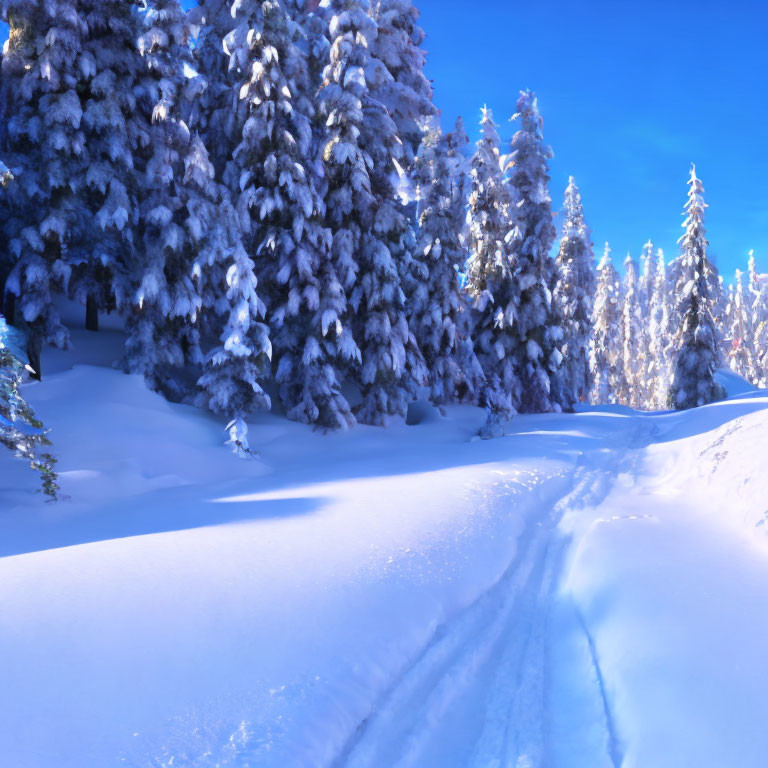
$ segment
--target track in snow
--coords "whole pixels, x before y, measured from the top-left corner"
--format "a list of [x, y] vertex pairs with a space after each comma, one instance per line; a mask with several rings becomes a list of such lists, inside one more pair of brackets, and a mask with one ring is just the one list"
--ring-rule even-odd
[[[563, 514], [574, 507], [596, 506], [608, 495], [621, 462], [633, 456], [626, 451], [643, 443], [645, 431], [642, 421], [619, 450], [586, 455], [587, 462], [578, 470], [575, 488], [549, 511], [530, 520], [521, 538], [515, 559], [499, 581], [466, 609], [441, 627], [358, 727], [334, 764], [334, 768], [402, 768], [432, 765], [480, 768], [532, 768], [552, 763], [548, 741], [551, 687], [549, 656], [552, 641], [549, 624], [569, 543], [556, 529]], [[589, 650], [578, 673], [580, 685], [588, 688], [602, 719], [602, 737], [591, 764], [617, 767], [621, 762], [621, 751], [613, 727], [593, 644], [588, 636], [581, 641]], [[585, 628], [575, 612], [571, 621], [576, 632], [584, 635]]]

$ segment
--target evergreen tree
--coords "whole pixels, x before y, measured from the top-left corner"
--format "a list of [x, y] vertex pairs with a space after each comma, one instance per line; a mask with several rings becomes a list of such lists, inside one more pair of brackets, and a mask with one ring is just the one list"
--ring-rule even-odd
[[146, 97], [146, 66], [136, 44], [142, 29], [142, 21], [136, 5], [118, 0], [81, 0], [79, 7], [85, 27], [82, 56], [78, 62], [82, 77], [79, 85], [84, 139], [88, 155], [85, 183], [80, 195], [86, 206], [89, 226], [77, 248], [69, 248], [66, 260], [71, 270], [69, 295], [87, 305], [86, 325], [94, 331], [98, 326], [98, 312], [112, 310], [130, 296], [130, 277], [135, 267], [136, 247], [134, 233], [138, 220], [138, 162], [149, 144], [150, 118], [139, 102]]
[[587, 402], [593, 386], [592, 372], [589, 361], [589, 350], [592, 328], [593, 299], [595, 294], [596, 282], [593, 248], [588, 227], [584, 221], [580, 192], [571, 175], [565, 194], [564, 203], [565, 218], [557, 261], [558, 280], [554, 296], [563, 319], [564, 332], [562, 350], [564, 361], [560, 376], [564, 402], [567, 406], [577, 402]]
[[[727, 292], [723, 289], [723, 280], [714, 264], [707, 255], [706, 259], [707, 271], [706, 280], [708, 293], [710, 297], [711, 314], [716, 329], [721, 330], [728, 328], [727, 308], [728, 302]], [[672, 260], [668, 266], [667, 282], [669, 293], [668, 298], [670, 310], [670, 328], [678, 329], [682, 321], [678, 313], [680, 307], [679, 296], [679, 290], [685, 283], [684, 259], [682, 255]], [[729, 355], [730, 349], [724, 334], [718, 332], [717, 367], [721, 366]], [[675, 349], [673, 342], [669, 350]]]
[[292, 41], [288, 16], [276, 0], [261, 2], [262, 29], [250, 33], [250, 77], [240, 88], [241, 97], [248, 103], [248, 117], [234, 157], [241, 188], [239, 207], [245, 218], [264, 296], [268, 296], [270, 325], [281, 400], [290, 418], [325, 427], [347, 427], [355, 422], [348, 403], [341, 392], [340, 371], [358, 352], [342, 322], [347, 309], [345, 292], [337, 274], [331, 251], [331, 234], [323, 225], [324, 212], [320, 184], [313, 167], [313, 145], [310, 117], [295, 106], [293, 95], [298, 91], [296, 83], [288, 74], [299, 53]]
[[643, 378], [641, 346], [644, 323], [642, 319], [636, 263], [628, 253], [624, 263], [625, 268], [622, 313], [622, 326], [623, 368], [624, 372], [623, 383], [626, 389], [618, 395], [619, 401], [636, 409], [648, 407], [642, 382]]
[[27, 462], [32, 469], [40, 474], [43, 493], [54, 499], [58, 496], [58, 480], [55, 470], [56, 459], [44, 449], [50, 445], [46, 431], [21, 393], [21, 385], [25, 366], [20, 348], [20, 339], [14, 337], [14, 332], [6, 323], [4, 317], [0, 314], [0, 444]]
[[656, 281], [656, 276], [658, 260], [657, 260], [652, 241], [650, 239], [643, 245], [640, 268], [641, 270], [638, 276], [637, 295], [637, 299], [641, 317], [647, 318], [649, 313], [651, 297], [652, 297]]
[[750, 303], [744, 289], [741, 270], [737, 269], [735, 275], [735, 289], [733, 295], [728, 304], [728, 315], [730, 336], [732, 340], [728, 357], [728, 364], [733, 371], [743, 378], [755, 384], [759, 378], [755, 367], [754, 338], [754, 330]]
[[56, 293], [65, 289], [70, 275], [69, 254], [82, 243], [84, 229], [90, 220], [83, 202], [83, 183], [88, 163], [85, 138], [82, 127], [83, 112], [78, 92], [81, 70], [88, 67], [90, 59], [82, 50], [84, 23], [74, 3], [69, 0], [41, 3], [34, 0], [7, 0], [3, 5], [3, 18], [10, 28], [2, 59], [2, 98], [5, 114], [2, 136], [4, 157], [15, 171], [16, 179], [12, 194], [3, 196], [3, 228], [10, 258], [3, 271], [11, 269], [4, 290], [18, 298], [15, 309], [38, 341], [43, 339], [63, 349], [69, 345], [69, 334], [62, 324], [53, 300]]
[[597, 404], [616, 403], [619, 395], [625, 388], [623, 366], [623, 350], [621, 334], [622, 314], [620, 300], [621, 296], [619, 275], [612, 265], [610, 245], [606, 243], [603, 255], [597, 269], [597, 284], [595, 296], [593, 316], [593, 332], [590, 349], [590, 362], [593, 374], [594, 385], [593, 402]]
[[230, 36], [236, 34], [240, 49], [246, 49], [246, 37], [250, 26], [244, 16], [244, 3], [231, 0], [198, 0], [198, 6], [189, 12], [189, 22], [196, 37], [193, 69], [197, 74], [198, 98], [191, 102], [187, 119], [190, 128], [198, 132], [209, 149], [217, 180], [225, 179], [225, 170], [239, 139], [244, 121], [244, 104], [240, 102], [235, 85], [238, 73], [237, 59], [232, 56], [235, 45]]
[[666, 408], [669, 368], [670, 318], [667, 297], [666, 274], [663, 249], [659, 248], [656, 255], [657, 260], [656, 275], [653, 291], [651, 295], [648, 325], [649, 331], [648, 335], [649, 341], [648, 354], [644, 361], [643, 375], [650, 397], [648, 408], [656, 410]]
[[754, 365], [755, 369], [756, 384], [761, 387], [766, 387], [768, 383], [768, 293], [766, 289], [763, 276], [758, 275], [755, 263], [754, 252], [750, 249], [748, 262], [749, 278], [749, 295], [751, 319], [753, 330]]
[[301, 39], [305, 42], [307, 66], [307, 81], [309, 89], [309, 95], [312, 99], [323, 82], [323, 72], [330, 58], [330, 49], [331, 45], [328, 18], [328, 7], [314, 0], [307, 3], [303, 18]]
[[[253, 264], [238, 237], [230, 235], [238, 232], [234, 210], [222, 207], [218, 213], [222, 244], [230, 246], [218, 252], [210, 251], [209, 255], [217, 260], [214, 265], [198, 265], [197, 274], [202, 273], [204, 267], [227, 263], [223, 301], [219, 301], [216, 308], [225, 318], [224, 329], [220, 336], [220, 344], [208, 354], [203, 373], [198, 382], [201, 391], [199, 402], [213, 411], [230, 417], [228, 428], [233, 450], [243, 458], [251, 453], [247, 438], [246, 416], [256, 410], [270, 408], [270, 398], [263, 390], [260, 383], [269, 375], [271, 352], [268, 327], [261, 321], [266, 311], [256, 291], [257, 282], [254, 272]], [[214, 274], [219, 275], [221, 270], [215, 269]]]
[[420, 207], [418, 248], [428, 267], [423, 300], [417, 301], [411, 316], [411, 327], [419, 341], [428, 371], [431, 401], [438, 405], [454, 401], [458, 398], [475, 401], [483, 380], [482, 370], [473, 351], [469, 333], [468, 312], [460, 290], [458, 274], [466, 259], [461, 233], [466, 216], [463, 179], [465, 163], [462, 150], [469, 142], [459, 117], [454, 132], [443, 135], [436, 125], [427, 131], [416, 160], [415, 175], [419, 182]]
[[703, 198], [703, 187], [692, 166], [689, 184], [688, 200], [685, 207], [685, 234], [681, 239], [682, 262], [680, 283], [677, 291], [679, 298], [677, 314], [680, 322], [674, 341], [674, 356], [672, 362], [672, 378], [669, 391], [669, 405], [677, 409], [684, 409], [706, 404], [724, 397], [724, 390], [714, 377], [719, 357], [719, 338], [712, 315], [712, 301], [708, 284], [709, 266], [706, 254], [707, 242], [705, 238], [704, 215], [706, 204]]
[[143, 375], [150, 389], [159, 389], [179, 400], [186, 389], [176, 372], [187, 363], [199, 365], [202, 361], [198, 320], [202, 306], [198, 283], [193, 278], [194, 263], [207, 259], [204, 249], [218, 246], [210, 240], [223, 191], [215, 184], [205, 148], [181, 118], [186, 78], [184, 68], [192, 65], [188, 22], [178, 0], [155, 0], [146, 13], [144, 32], [139, 39], [139, 48], [148, 66], [142, 107], [152, 113], [148, 158], [140, 188], [139, 247], [131, 282], [132, 298], [127, 307], [125, 369]]
[[[408, 225], [392, 182], [392, 173], [401, 148], [394, 123], [381, 103], [371, 97], [366, 76], [371, 67], [371, 51], [376, 41], [376, 26], [367, 13], [368, 4], [359, 0], [340, 0], [329, 26], [333, 41], [330, 64], [325, 69], [320, 108], [330, 133], [323, 153], [328, 189], [326, 199], [327, 221], [333, 232], [333, 250], [337, 273], [348, 293], [352, 335], [359, 349], [360, 362], [350, 366], [350, 373], [361, 387], [362, 401], [355, 411], [359, 422], [383, 425], [391, 414], [405, 414], [407, 405], [426, 376], [422, 356], [407, 323], [401, 277], [408, 258]], [[345, 359], [352, 360], [355, 353], [350, 342], [345, 342]]]
[[650, 238], [643, 247], [640, 267], [641, 271], [638, 277], [637, 296], [637, 307], [639, 318], [639, 339], [636, 345], [639, 361], [639, 368], [640, 374], [636, 383], [637, 392], [636, 399], [640, 408], [651, 408], [654, 395], [654, 379], [647, 377], [646, 373], [652, 367], [651, 348], [655, 341], [651, 338], [650, 322], [651, 304], [657, 279], [658, 260]]
[[382, 63], [386, 69], [386, 74], [376, 76], [371, 90], [387, 109], [393, 119], [404, 151], [401, 165], [408, 170], [412, 165], [421, 140], [421, 125], [425, 119], [437, 114], [432, 102], [432, 87], [424, 73], [425, 55], [419, 47], [424, 39], [424, 31], [417, 25], [419, 13], [410, 0], [374, 0], [372, 10], [377, 29], [373, 52], [374, 59]]
[[523, 90], [517, 102], [517, 114], [513, 117], [522, 124], [511, 140], [511, 151], [507, 159], [508, 181], [515, 204], [513, 218], [514, 227], [509, 245], [510, 262], [519, 292], [515, 321], [516, 347], [512, 353], [518, 363], [521, 386], [518, 411], [533, 413], [559, 411], [563, 405], [558, 388], [558, 378], [561, 361], [562, 320], [551, 300], [557, 274], [550, 252], [556, 233], [552, 219], [551, 203], [548, 191], [548, 159], [552, 157], [552, 151], [543, 141], [542, 122], [534, 93]]
[[516, 412], [513, 404], [521, 399], [520, 384], [515, 356], [516, 342], [515, 327], [520, 292], [512, 272], [506, 241], [510, 228], [510, 190], [503, 180], [497, 128], [490, 109], [483, 107], [481, 122], [481, 134], [472, 163], [472, 190], [470, 195], [468, 216], [470, 251], [467, 267], [466, 289], [473, 303], [473, 321], [476, 353], [485, 374], [486, 384], [481, 403], [487, 408], [488, 416], [481, 433], [485, 438], [502, 435], [504, 423]]

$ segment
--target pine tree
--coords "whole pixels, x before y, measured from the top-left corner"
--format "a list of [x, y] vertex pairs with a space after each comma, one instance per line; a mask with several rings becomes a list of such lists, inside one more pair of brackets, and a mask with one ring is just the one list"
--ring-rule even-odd
[[589, 350], [592, 330], [593, 299], [595, 294], [596, 282], [593, 248], [588, 227], [584, 221], [580, 192], [571, 175], [565, 194], [564, 202], [565, 218], [560, 246], [556, 262], [558, 278], [555, 296], [563, 321], [563, 339], [562, 352], [564, 359], [560, 376], [565, 405], [570, 405], [577, 402], [587, 402], [593, 386], [593, 380], [589, 360]]
[[520, 292], [511, 270], [506, 240], [510, 230], [510, 190], [503, 180], [497, 128], [490, 109], [484, 106], [481, 121], [481, 134], [472, 163], [472, 190], [470, 195], [468, 216], [470, 252], [467, 268], [466, 289], [473, 303], [473, 321], [476, 353], [485, 374], [486, 384], [481, 403], [487, 408], [488, 416], [481, 433], [485, 438], [502, 435], [504, 423], [516, 413], [513, 403], [521, 401], [520, 382], [514, 353], [517, 339], [515, 326]]
[[442, 134], [438, 126], [433, 126], [427, 131], [415, 163], [415, 176], [419, 183], [420, 216], [419, 221], [418, 249], [428, 266], [423, 300], [417, 301], [410, 318], [411, 327], [419, 341], [429, 375], [430, 397], [433, 403], [440, 405], [452, 402], [459, 398], [471, 401], [476, 400], [483, 380], [482, 370], [473, 351], [469, 331], [468, 312], [459, 286], [458, 273], [466, 260], [461, 234], [466, 215], [463, 178], [465, 161], [461, 150], [469, 143], [460, 117], [453, 133]]
[[749, 289], [751, 321], [754, 330], [753, 335], [754, 361], [756, 380], [757, 386], [764, 387], [768, 385], [768, 293], [766, 289], [763, 276], [758, 275], [755, 262], [754, 251], [750, 249], [748, 262], [749, 280]]
[[[382, 105], [371, 97], [366, 76], [371, 66], [371, 52], [376, 40], [376, 27], [367, 12], [369, 6], [360, 0], [341, 0], [330, 23], [330, 33], [334, 40], [321, 94], [321, 109], [330, 133], [323, 153], [328, 189], [326, 200], [327, 221], [333, 231], [333, 251], [338, 274], [348, 294], [352, 335], [359, 349], [360, 362], [350, 366], [350, 373], [360, 386], [362, 401], [355, 411], [359, 422], [377, 425], [385, 424], [390, 415], [405, 414], [408, 402], [427, 374], [415, 339], [408, 326], [401, 277], [408, 258], [408, 225], [391, 178], [401, 148], [394, 123]], [[345, 358], [353, 359], [351, 345], [347, 341]]]
[[563, 405], [558, 388], [559, 369], [561, 362], [562, 319], [551, 301], [557, 275], [550, 251], [556, 235], [548, 190], [548, 159], [552, 157], [552, 151], [543, 141], [542, 122], [534, 93], [523, 90], [517, 102], [517, 113], [513, 119], [519, 119], [521, 124], [511, 141], [511, 151], [507, 159], [508, 181], [515, 204], [513, 218], [514, 227], [509, 246], [511, 266], [520, 293], [515, 320], [516, 348], [511, 352], [518, 363], [521, 387], [518, 411], [532, 413], [559, 411]]
[[117, 0], [81, 0], [80, 7], [85, 28], [82, 57], [79, 64], [82, 76], [79, 88], [83, 107], [82, 124], [88, 161], [85, 184], [80, 196], [86, 205], [89, 221], [88, 229], [78, 247], [69, 249], [66, 260], [70, 268], [69, 294], [87, 306], [86, 325], [94, 331], [98, 326], [98, 312], [112, 310], [130, 298], [130, 277], [135, 267], [137, 245], [134, 235], [138, 220], [138, 182], [141, 158], [149, 144], [150, 117], [139, 105], [146, 96], [146, 65], [135, 44], [143, 27], [137, 6]]
[[624, 279], [622, 314], [622, 335], [624, 382], [626, 389], [619, 396], [619, 401], [637, 409], [648, 407], [642, 382], [643, 378], [641, 346], [644, 322], [641, 316], [637, 266], [632, 256], [628, 253], [624, 263], [625, 270]]
[[46, 431], [23, 396], [20, 389], [25, 366], [20, 348], [19, 339], [15, 339], [12, 330], [6, 323], [5, 319], [0, 314], [0, 444], [13, 452], [18, 457], [26, 461], [32, 469], [40, 474], [42, 491], [53, 499], [57, 499], [58, 480], [55, 470], [56, 459], [45, 449], [50, 443]]
[[323, 72], [330, 58], [330, 49], [331, 45], [328, 18], [328, 7], [314, 0], [309, 2], [303, 16], [302, 31], [302, 38], [305, 42], [306, 50], [308, 86], [309, 90], [309, 95], [312, 99], [323, 82]]
[[437, 114], [432, 102], [432, 87], [424, 73], [425, 55], [419, 47], [424, 39], [424, 31], [417, 25], [419, 13], [410, 0], [373, 0], [373, 18], [377, 26], [377, 33], [373, 47], [373, 57], [384, 65], [387, 72], [375, 75], [372, 90], [375, 97], [380, 99], [394, 120], [398, 135], [403, 143], [402, 167], [407, 170], [411, 168], [421, 140], [421, 126], [425, 119]]
[[685, 207], [685, 234], [681, 239], [682, 260], [681, 265], [681, 277], [677, 293], [679, 297], [677, 316], [681, 319], [674, 341], [674, 356], [672, 362], [672, 377], [669, 393], [669, 405], [677, 409], [684, 409], [706, 404], [722, 398], [725, 394], [723, 388], [714, 378], [719, 356], [719, 338], [712, 315], [712, 301], [708, 283], [709, 267], [706, 255], [707, 244], [704, 227], [704, 214], [706, 206], [703, 197], [703, 187], [692, 166], [689, 184], [688, 200]]
[[728, 315], [730, 336], [732, 341], [728, 358], [729, 367], [741, 377], [752, 383], [756, 383], [759, 377], [755, 365], [754, 338], [754, 330], [750, 303], [744, 289], [741, 270], [737, 269], [735, 275], [735, 288], [734, 293], [728, 304]]
[[199, 365], [202, 361], [198, 318], [203, 307], [198, 284], [193, 277], [195, 262], [206, 260], [205, 249], [211, 246], [210, 235], [224, 191], [214, 183], [205, 148], [181, 118], [186, 79], [185, 68], [191, 66], [190, 32], [185, 14], [177, 0], [155, 0], [146, 13], [145, 28], [137, 44], [148, 66], [141, 106], [152, 114], [148, 157], [139, 191], [140, 199], [136, 264], [131, 276], [132, 300], [127, 303], [125, 368], [142, 374], [150, 388], [159, 389], [178, 400], [188, 391], [177, 372], [186, 364]]
[[247, 68], [251, 76], [239, 89], [248, 106], [248, 118], [233, 159], [240, 178], [239, 208], [245, 220], [264, 295], [268, 297], [269, 315], [280, 396], [289, 418], [329, 428], [347, 427], [355, 423], [349, 405], [341, 392], [340, 373], [344, 365], [356, 357], [357, 350], [342, 322], [347, 309], [346, 297], [332, 258], [330, 231], [323, 226], [324, 211], [320, 185], [313, 168], [313, 144], [310, 117], [295, 105], [296, 82], [287, 74], [299, 53], [292, 42], [288, 16], [276, 0], [261, 2], [262, 30], [253, 30], [249, 38], [251, 62]]
[[74, 3], [68, 0], [40, 3], [33, 0], [8, 0], [3, 6], [4, 18], [10, 28], [2, 59], [2, 98], [6, 119], [2, 137], [5, 160], [14, 168], [16, 179], [12, 194], [4, 195], [4, 234], [12, 261], [5, 266], [12, 269], [5, 286], [6, 291], [17, 297], [16, 310], [36, 338], [65, 349], [69, 344], [69, 333], [61, 322], [54, 301], [55, 293], [65, 290], [70, 274], [68, 255], [83, 240], [83, 232], [90, 220], [82, 199], [84, 178], [88, 165], [85, 139], [82, 127], [83, 112], [78, 92], [81, 69], [88, 67], [89, 59], [82, 51], [84, 24]]
[[189, 11], [189, 22], [197, 39], [194, 48], [194, 71], [198, 73], [197, 84], [199, 91], [198, 97], [189, 106], [187, 121], [191, 129], [197, 131], [209, 149], [217, 180], [224, 181], [227, 165], [238, 142], [245, 119], [243, 105], [239, 100], [235, 86], [238, 70], [232, 55], [236, 44], [230, 37], [235, 34], [241, 49], [246, 49], [246, 38], [249, 27], [248, 20], [243, 18], [243, 2], [234, 3], [230, 0], [198, 0], [198, 6]]
[[657, 278], [657, 269], [658, 261], [651, 239], [643, 245], [637, 291], [637, 307], [640, 321], [639, 338], [636, 346], [639, 359], [639, 369], [641, 373], [636, 382], [638, 407], [645, 408], [651, 408], [654, 395], [653, 391], [654, 383], [653, 379], [646, 376], [646, 372], [652, 367], [651, 354], [651, 347], [654, 343], [650, 333], [650, 320], [651, 304]]
[[621, 296], [619, 275], [612, 265], [610, 244], [606, 243], [603, 255], [597, 269], [597, 284], [595, 296], [593, 316], [593, 333], [590, 349], [590, 361], [594, 381], [593, 402], [597, 404], [616, 403], [619, 395], [625, 388], [623, 365], [623, 351], [621, 333], [622, 314], [620, 300]]
[[649, 331], [648, 335], [649, 341], [648, 354], [644, 362], [643, 376], [646, 382], [650, 398], [648, 407], [655, 410], [666, 408], [669, 370], [670, 317], [667, 297], [666, 274], [663, 249], [659, 248], [656, 255], [657, 261], [655, 282], [651, 296], [648, 325]]
[[[229, 417], [230, 444], [238, 455], [245, 457], [251, 453], [247, 438], [246, 416], [257, 410], [270, 408], [270, 398], [262, 389], [261, 382], [269, 376], [271, 353], [268, 328], [262, 321], [266, 309], [256, 293], [257, 282], [252, 262], [239, 239], [230, 235], [223, 241], [229, 240], [230, 247], [217, 253], [209, 252], [217, 260], [216, 264], [228, 262], [225, 277], [225, 295], [217, 308], [225, 317], [224, 329], [220, 337], [221, 344], [208, 354], [203, 374], [197, 383], [201, 390], [199, 402], [214, 411]], [[234, 210], [221, 207], [218, 225], [224, 235], [238, 232]], [[196, 272], [201, 273], [205, 265], [201, 265]]]
[[656, 281], [658, 262], [652, 241], [649, 239], [644, 245], [642, 249], [640, 268], [640, 274], [638, 275], [637, 296], [638, 306], [640, 310], [641, 317], [647, 318]]

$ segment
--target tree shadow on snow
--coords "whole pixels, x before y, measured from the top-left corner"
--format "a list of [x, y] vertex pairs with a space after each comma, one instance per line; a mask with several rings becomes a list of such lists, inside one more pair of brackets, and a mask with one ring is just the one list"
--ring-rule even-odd
[[63, 515], [49, 519], [43, 528], [16, 527], [13, 536], [3, 535], [0, 539], [0, 557], [17, 555], [114, 539], [165, 533], [199, 528], [310, 515], [317, 512], [326, 499], [297, 496], [289, 498], [251, 499], [238, 503], [217, 503], [218, 498], [201, 499], [197, 487], [161, 489], [139, 497], [134, 496], [101, 505], [97, 511], [75, 517]]

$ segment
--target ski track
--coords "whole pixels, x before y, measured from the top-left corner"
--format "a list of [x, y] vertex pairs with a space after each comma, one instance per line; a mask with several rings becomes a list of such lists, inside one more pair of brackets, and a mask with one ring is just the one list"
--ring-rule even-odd
[[623, 754], [611, 711], [609, 700], [605, 688], [604, 680], [594, 640], [589, 630], [582, 612], [577, 612], [578, 620], [587, 641], [590, 657], [595, 675], [602, 705], [607, 738], [607, 747], [608, 755], [614, 768], [620, 768], [623, 762]]
[[[550, 607], [556, 594], [570, 541], [556, 531], [560, 519], [570, 509], [597, 506], [607, 497], [619, 472], [634, 473], [641, 449], [647, 445], [655, 427], [640, 415], [622, 442], [607, 451], [586, 453], [576, 470], [572, 490], [543, 515], [532, 514], [521, 537], [515, 557], [499, 581], [456, 616], [436, 629], [431, 639], [358, 726], [333, 764], [333, 768], [403, 768], [450, 763], [475, 768], [533, 768], [547, 764], [547, 636]], [[591, 664], [582, 674], [584, 685], [592, 685], [603, 706], [606, 756], [614, 767], [622, 763], [621, 751], [605, 695], [597, 652], [582, 618], [577, 619], [579, 631], [586, 635]], [[495, 502], [502, 505], [506, 498], [502, 495]]]

